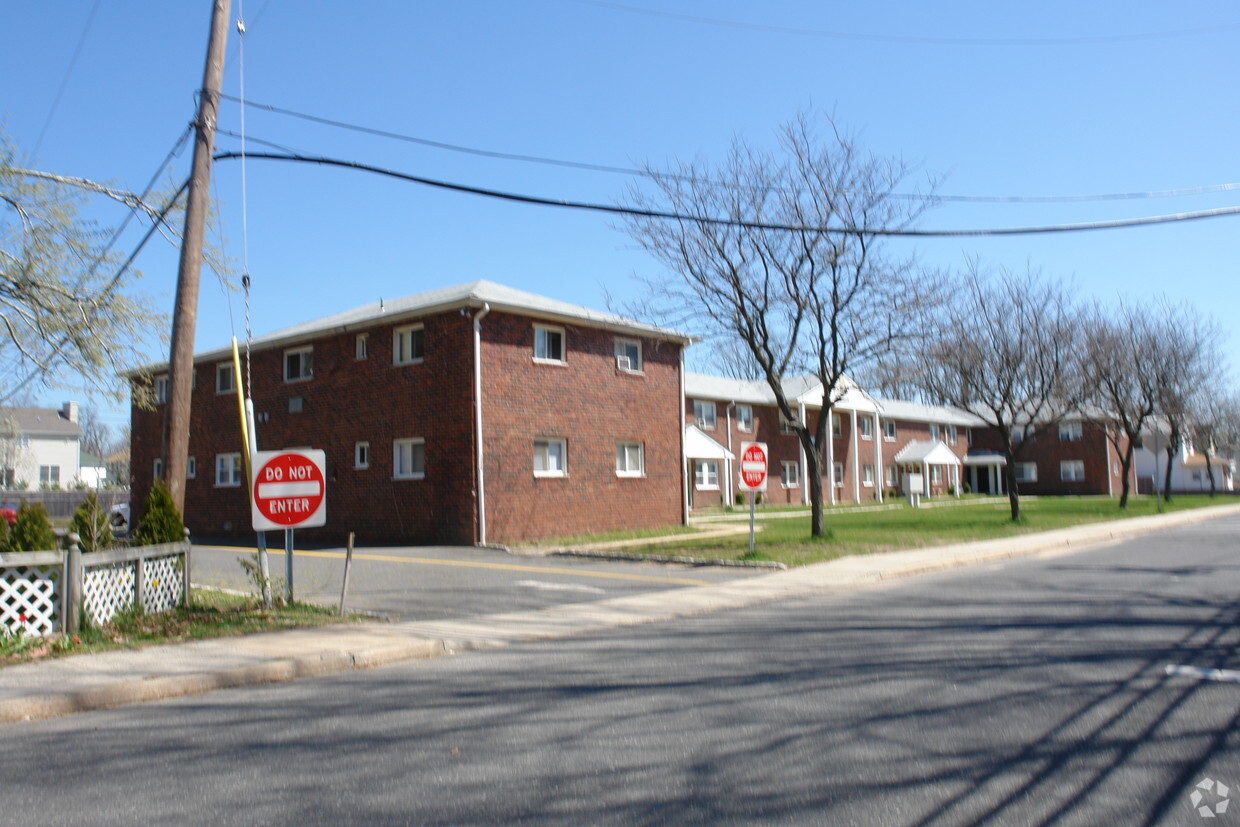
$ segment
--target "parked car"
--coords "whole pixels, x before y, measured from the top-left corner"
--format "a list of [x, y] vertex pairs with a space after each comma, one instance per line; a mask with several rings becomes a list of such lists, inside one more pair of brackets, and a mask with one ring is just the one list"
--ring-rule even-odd
[[114, 534], [124, 534], [129, 531], [130, 523], [130, 503], [120, 503], [115, 505], [110, 509], [109, 516], [109, 523]]

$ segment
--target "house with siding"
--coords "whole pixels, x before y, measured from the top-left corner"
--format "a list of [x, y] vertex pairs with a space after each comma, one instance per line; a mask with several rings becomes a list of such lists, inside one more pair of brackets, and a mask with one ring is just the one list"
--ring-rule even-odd
[[78, 421], [78, 403], [66, 402], [61, 409], [30, 407], [0, 407], [0, 487], [47, 488], [57, 489], [72, 487], [80, 476], [80, 443], [82, 431]]
[[[683, 474], [682, 354], [690, 339], [685, 334], [481, 281], [372, 304], [254, 339], [250, 367], [258, 447], [263, 450], [303, 447], [324, 449], [327, 460], [327, 527], [307, 530], [309, 536], [337, 539], [352, 531], [364, 542], [475, 544], [678, 524], [686, 520]], [[196, 355], [185, 501], [186, 522], [201, 536], [252, 533], [230, 348]], [[163, 468], [167, 375], [160, 366], [129, 375], [134, 384], [150, 381], [154, 406], [132, 408], [131, 471], [135, 503], [140, 503]]]

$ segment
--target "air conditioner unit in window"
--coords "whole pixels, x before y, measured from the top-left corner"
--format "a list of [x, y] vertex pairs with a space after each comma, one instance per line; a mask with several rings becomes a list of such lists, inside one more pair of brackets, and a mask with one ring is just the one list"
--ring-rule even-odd
[[626, 355], [616, 355], [616, 365], [619, 370], [628, 371], [632, 371], [632, 361], [630, 357]]

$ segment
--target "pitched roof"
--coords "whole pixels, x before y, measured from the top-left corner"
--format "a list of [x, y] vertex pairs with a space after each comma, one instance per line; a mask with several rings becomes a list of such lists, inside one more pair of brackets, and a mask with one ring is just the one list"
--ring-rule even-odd
[[914, 402], [880, 399], [878, 403], [880, 413], [886, 418], [895, 420], [955, 425], [969, 427], [980, 427], [986, 424], [984, 420], [972, 413], [950, 406], [935, 406]]
[[[775, 396], [766, 380], [740, 380], [704, 374], [685, 372], [685, 397], [773, 406], [776, 404]], [[814, 375], [805, 375], [785, 378], [782, 382], [784, 393], [791, 404], [803, 404], [814, 409], [821, 407], [822, 395], [822, 384]], [[874, 411], [877, 403], [851, 380], [845, 376], [840, 383], [845, 389], [844, 395], [836, 404], [839, 408], [869, 411]]]
[[66, 418], [61, 410], [32, 407], [0, 407], [0, 419], [13, 418], [22, 434], [33, 437], [43, 437], [73, 439], [79, 439], [82, 434], [80, 426]]
[[691, 423], [685, 427], [685, 456], [694, 459], [722, 459], [735, 460], [735, 455], [714, 439]]
[[961, 465], [961, 460], [944, 443], [938, 440], [928, 441], [912, 441], [905, 445], [894, 457], [895, 463], [925, 463], [933, 465]]
[[[492, 310], [510, 312], [567, 324], [579, 324], [635, 335], [676, 342], [686, 346], [694, 340], [688, 334], [644, 323], [618, 315], [594, 310], [530, 293], [485, 280], [471, 282], [392, 299], [385, 299], [325, 317], [298, 324], [251, 340], [254, 348], [278, 346], [312, 339], [328, 333], [361, 329], [402, 319], [467, 308], [479, 309], [488, 304]], [[231, 357], [231, 347], [195, 354], [195, 361], [210, 361]], [[152, 371], [166, 368], [166, 362], [148, 367]], [[125, 374], [133, 377], [142, 371], [135, 370]]]

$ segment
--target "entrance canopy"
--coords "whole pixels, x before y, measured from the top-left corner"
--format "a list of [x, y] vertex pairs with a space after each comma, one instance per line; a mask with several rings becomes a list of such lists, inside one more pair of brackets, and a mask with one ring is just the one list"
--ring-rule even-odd
[[735, 459], [735, 455], [721, 444], [713, 439], [694, 425], [687, 425], [685, 431], [685, 457], [692, 459], [714, 459], [731, 461]]
[[940, 440], [931, 441], [913, 441], [907, 444], [894, 458], [895, 462], [901, 464], [915, 464], [957, 466], [961, 465], [960, 460], [952, 450]]

